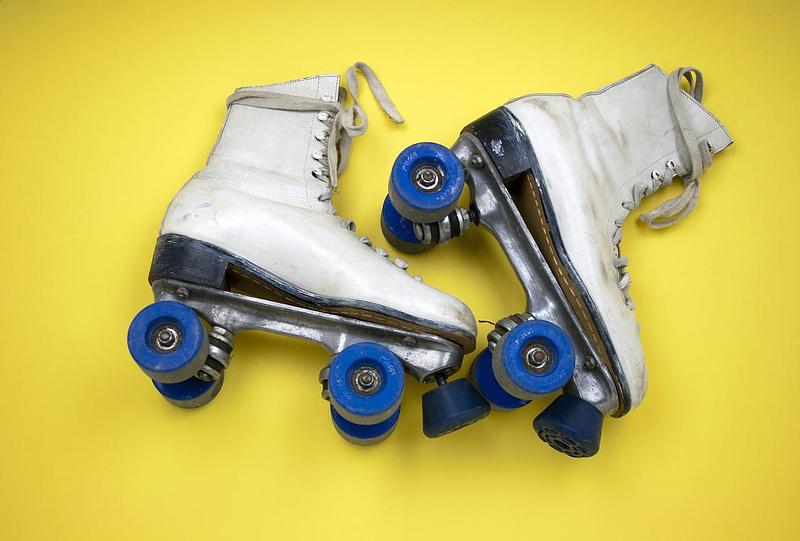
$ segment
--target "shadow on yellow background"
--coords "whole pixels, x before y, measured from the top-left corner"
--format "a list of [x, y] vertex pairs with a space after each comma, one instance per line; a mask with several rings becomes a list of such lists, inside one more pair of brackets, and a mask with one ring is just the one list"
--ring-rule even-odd
[[[0, 528], [4, 539], [687, 539], [797, 539], [798, 434], [797, 363], [798, 242], [796, 164], [798, 6], [791, 2], [639, 2], [610, 3], [458, 2], [333, 3], [329, 2], [28, 2], [0, 0], [0, 229], [3, 241], [0, 323], [5, 381], [0, 398]], [[365, 96], [371, 131], [358, 141], [335, 202], [341, 215], [354, 219], [363, 233], [380, 239], [379, 212], [393, 158], [406, 145], [424, 139], [450, 145], [463, 125], [517, 95], [538, 91], [582, 94], [655, 62], [668, 71], [682, 65], [696, 65], [706, 74], [706, 103], [737, 141], [703, 177], [700, 205], [689, 219], [666, 231], [650, 231], [629, 219], [622, 248], [631, 259], [632, 289], [649, 364], [650, 390], [642, 406], [627, 417], [606, 421], [601, 452], [590, 460], [572, 460], [543, 446], [529, 426], [542, 404], [491, 418], [437, 441], [422, 437], [418, 398], [424, 387], [409, 380], [399, 428], [386, 442], [371, 448], [354, 447], [334, 433], [316, 378], [327, 357], [321, 348], [264, 334], [242, 334], [225, 387], [213, 404], [196, 411], [178, 411], [159, 398], [126, 353], [125, 334], [131, 317], [152, 299], [145, 279], [162, 213], [173, 194], [204, 162], [225, 112], [224, 101], [232, 88], [342, 70], [358, 59], [373, 65], [408, 122], [395, 128]], [[411, 261], [412, 272], [467, 301], [479, 319], [493, 320], [523, 308], [522, 292], [496, 246], [485, 233], [471, 235]], [[677, 185], [646, 201], [645, 211], [680, 191]], [[480, 349], [491, 326], [480, 326]]]

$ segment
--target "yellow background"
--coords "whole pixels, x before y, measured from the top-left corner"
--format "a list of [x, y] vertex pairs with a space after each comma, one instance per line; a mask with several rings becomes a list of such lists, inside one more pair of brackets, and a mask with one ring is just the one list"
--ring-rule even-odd
[[[577, 539], [798, 539], [798, 526], [798, 276], [797, 167], [798, 6], [791, 2], [690, 1], [648, 2], [388, 2], [60, 2], [0, 0], [0, 189], [2, 388], [0, 395], [0, 539]], [[126, 353], [125, 335], [131, 317], [151, 300], [146, 277], [162, 213], [177, 188], [204, 163], [225, 112], [224, 100], [234, 87], [344, 70], [357, 59], [373, 64], [408, 123], [393, 127], [362, 88], [371, 131], [357, 142], [336, 203], [340, 215], [356, 220], [360, 232], [381, 240], [378, 216], [393, 158], [404, 146], [422, 139], [451, 144], [463, 125], [513, 97], [538, 90], [582, 94], [655, 62], [668, 71], [682, 65], [696, 65], [706, 74], [706, 105], [724, 122], [736, 141], [703, 177], [700, 205], [686, 221], [666, 231], [651, 231], [629, 219], [622, 249], [631, 258], [632, 288], [649, 364], [650, 390], [642, 406], [623, 419], [607, 419], [600, 454], [579, 462], [553, 452], [539, 441], [529, 424], [545, 402], [508, 414], [494, 414], [478, 425], [436, 441], [422, 437], [419, 398], [424, 387], [408, 379], [406, 403], [396, 434], [378, 446], [363, 449], [344, 442], [333, 430], [316, 378], [327, 357], [317, 346], [263, 334], [241, 334], [225, 387], [212, 406], [184, 412], [162, 401]], [[521, 289], [488, 234], [471, 232], [466, 239], [409, 259], [412, 272], [467, 301], [479, 319], [494, 320], [523, 308]], [[680, 190], [674, 185], [646, 201], [645, 210]], [[481, 324], [479, 348], [491, 327]]]

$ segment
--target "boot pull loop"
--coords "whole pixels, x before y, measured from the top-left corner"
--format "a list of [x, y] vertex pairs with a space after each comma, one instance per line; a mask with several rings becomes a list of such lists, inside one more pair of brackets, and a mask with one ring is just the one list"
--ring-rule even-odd
[[682, 77], [689, 83], [689, 90], [688, 94], [692, 96], [698, 103], [702, 103], [704, 85], [703, 84], [703, 76], [701, 71], [693, 67], [682, 67], [673, 72], [676, 76], [678, 80]]

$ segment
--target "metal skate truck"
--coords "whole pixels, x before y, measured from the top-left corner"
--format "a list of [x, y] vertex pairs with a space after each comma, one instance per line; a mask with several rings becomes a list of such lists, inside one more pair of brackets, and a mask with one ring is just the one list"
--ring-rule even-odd
[[142, 310], [132, 321], [127, 338], [130, 353], [161, 395], [174, 405], [190, 409], [207, 403], [218, 394], [230, 363], [234, 335], [241, 330], [254, 329], [305, 339], [321, 344], [332, 357], [320, 375], [323, 398], [329, 401], [333, 424], [341, 435], [353, 443], [368, 444], [384, 440], [397, 425], [404, 388], [404, 373], [437, 386], [423, 395], [423, 431], [434, 438], [486, 417], [490, 406], [466, 379], [446, 380], [461, 367], [464, 353], [475, 349], [476, 322], [465, 304], [409, 275], [404, 260], [389, 260], [387, 252], [355, 234], [354, 222], [338, 217], [330, 200], [348, 160], [352, 139], [366, 132], [367, 118], [359, 104], [357, 70], [362, 73], [384, 111], [398, 124], [403, 121], [374, 72], [359, 62], [347, 71], [347, 84], [355, 103], [346, 109], [338, 75], [324, 75], [265, 86], [239, 88], [228, 100], [228, 114], [205, 168], [190, 179], [173, 199], [162, 223], [149, 276], [156, 302]]
[[[623, 417], [643, 400], [647, 384], [645, 362], [629, 289], [631, 280], [619, 248], [623, 221], [641, 200], [679, 177], [684, 183], [684, 192], [639, 218], [653, 228], [664, 228], [687, 216], [698, 200], [700, 175], [711, 165], [712, 157], [733, 142], [720, 122], [701, 105], [704, 78], [695, 68], [680, 68], [668, 76], [656, 66], [650, 66], [626, 78], [576, 100], [564, 94], [531, 94], [510, 102], [465, 127], [451, 150], [434, 143], [413, 144], [399, 155], [390, 174], [389, 193], [382, 208], [382, 228], [387, 239], [399, 249], [415, 253], [463, 234], [473, 225], [483, 226], [495, 237], [513, 267], [526, 294], [525, 310], [501, 319], [488, 336], [488, 347], [474, 359], [469, 378], [497, 411], [519, 408], [539, 397], [562, 391], [532, 423], [539, 437], [555, 449], [574, 457], [588, 457], [598, 452], [604, 416]], [[470, 188], [469, 208], [456, 206], [465, 184]], [[680, 87], [683, 78], [689, 91]]]

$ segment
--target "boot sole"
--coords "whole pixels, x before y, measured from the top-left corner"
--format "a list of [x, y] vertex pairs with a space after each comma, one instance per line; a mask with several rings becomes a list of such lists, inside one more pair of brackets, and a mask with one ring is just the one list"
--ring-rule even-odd
[[149, 275], [150, 284], [162, 279], [177, 280], [272, 301], [394, 327], [414, 332], [433, 334], [457, 343], [466, 353], [474, 350], [474, 338], [457, 330], [434, 325], [423, 320], [414, 321], [399, 312], [362, 301], [326, 298], [298, 288], [249, 261], [212, 244], [177, 234], [168, 234], [158, 237]]

